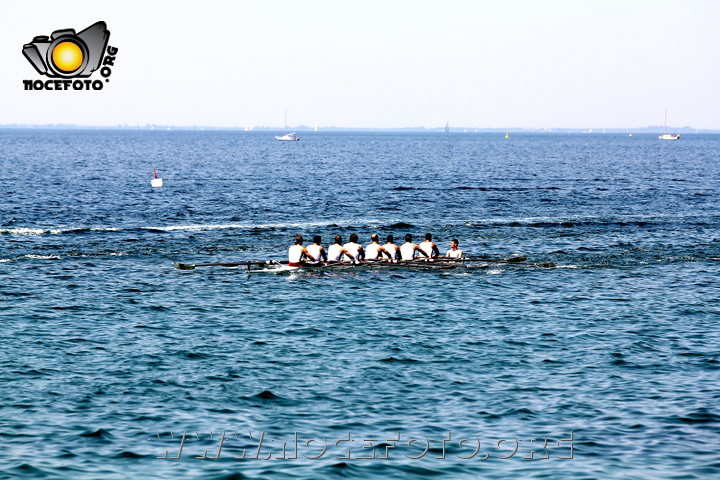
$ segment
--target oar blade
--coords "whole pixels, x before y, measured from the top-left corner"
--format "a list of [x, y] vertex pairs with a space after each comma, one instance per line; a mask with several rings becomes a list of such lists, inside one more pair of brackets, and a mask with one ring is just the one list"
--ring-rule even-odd
[[174, 266], [178, 269], [183, 270], [191, 270], [195, 269], [195, 264], [187, 263], [174, 262]]

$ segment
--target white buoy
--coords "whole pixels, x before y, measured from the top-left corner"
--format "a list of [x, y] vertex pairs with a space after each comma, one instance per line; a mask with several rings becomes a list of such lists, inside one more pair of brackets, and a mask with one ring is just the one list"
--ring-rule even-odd
[[154, 177], [151, 181], [151, 186], [154, 187], [161, 187], [163, 186], [163, 182], [162, 179], [157, 177], [157, 173], [155, 168], [154, 170]]

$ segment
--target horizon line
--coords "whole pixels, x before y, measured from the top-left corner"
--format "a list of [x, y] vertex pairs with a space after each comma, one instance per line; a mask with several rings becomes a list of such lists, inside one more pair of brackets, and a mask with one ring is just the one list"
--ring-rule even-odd
[[[156, 129], [175, 130], [232, 130], [252, 132], [257, 131], [282, 131], [284, 127], [260, 126], [247, 125], [243, 126], [222, 127], [216, 126], [157, 124], [133, 125], [129, 124], [105, 125], [49, 124], [8, 124], [0, 125], [0, 129], [77, 129], [152, 130]], [[656, 133], [663, 130], [663, 126], [650, 125], [643, 127], [588, 127], [584, 128], [570, 127], [548, 127], [542, 128], [520, 127], [449, 127], [449, 133], [488, 133], [492, 132], [535, 133], [585, 133], [590, 134], [613, 133]], [[422, 126], [408, 127], [356, 127], [316, 126], [298, 125], [296, 126], [287, 126], [287, 129], [307, 132], [324, 131], [413, 131], [442, 132], [445, 127], [426, 127]], [[677, 131], [684, 133], [720, 133], [720, 130], [699, 128], [686, 126], [682, 127], [667, 127], [668, 130]]]

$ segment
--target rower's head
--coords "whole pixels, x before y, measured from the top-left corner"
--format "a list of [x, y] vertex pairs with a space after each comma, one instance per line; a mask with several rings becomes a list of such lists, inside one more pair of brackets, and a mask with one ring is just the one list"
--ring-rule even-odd
[[428, 241], [432, 241], [432, 237], [433, 238], [431, 233], [426, 233], [425, 236], [425, 240]]
[[321, 236], [317, 235], [316, 234], [313, 238], [313, 243], [319, 245], [321, 242]]
[[394, 236], [392, 235], [388, 235], [386, 239], [387, 242], [389, 243], [393, 243], [394, 241]]
[[295, 245], [302, 245], [304, 240], [302, 236], [299, 235], [295, 237]]
[[350, 235], [349, 239], [350, 243], [356, 243], [358, 240], [358, 235], [353, 233], [353, 234]]
[[374, 243], [378, 243], [379, 241], [379, 236], [376, 234], [372, 234], [371, 237], [371, 242]]
[[453, 248], [453, 249], [458, 247], [459, 243], [457, 239], [452, 239], [450, 243], [451, 248]]
[[404, 238], [406, 242], [412, 242], [412, 240], [413, 238], [411, 234], [406, 234]]
[[336, 235], [334, 239], [335, 243], [341, 245], [342, 243], [342, 237], [340, 235]]

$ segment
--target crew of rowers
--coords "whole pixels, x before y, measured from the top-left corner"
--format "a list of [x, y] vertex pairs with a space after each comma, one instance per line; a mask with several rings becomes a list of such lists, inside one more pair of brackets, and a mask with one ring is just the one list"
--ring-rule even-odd
[[[350, 234], [349, 242], [343, 245], [341, 235], [335, 236], [335, 242], [326, 250], [321, 244], [321, 236], [313, 236], [313, 244], [307, 247], [303, 246], [303, 236], [296, 236], [294, 245], [289, 248], [289, 266], [319, 265], [323, 262], [332, 262], [349, 261], [355, 263], [363, 261], [410, 261], [422, 257], [430, 260], [440, 258], [440, 253], [438, 247], [432, 240], [432, 234], [426, 233], [424, 243], [414, 244], [412, 234], [405, 235], [405, 242], [402, 246], [395, 245], [393, 235], [388, 235], [384, 245], [379, 245], [379, 238], [377, 234], [371, 235], [371, 243], [364, 247], [358, 243], [358, 234]], [[445, 258], [462, 258], [463, 252], [458, 247], [458, 239], [451, 239], [450, 248], [446, 253]]]

